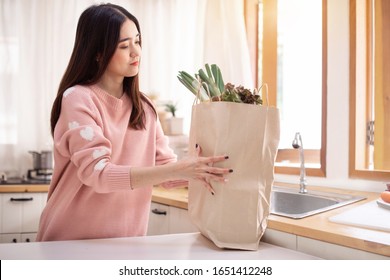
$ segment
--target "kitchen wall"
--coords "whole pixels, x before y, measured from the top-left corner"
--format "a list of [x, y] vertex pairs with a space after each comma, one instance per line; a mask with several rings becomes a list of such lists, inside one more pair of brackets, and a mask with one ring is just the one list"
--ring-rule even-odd
[[[52, 139], [49, 128], [50, 110], [60, 81], [72, 50], [78, 17], [90, 4], [102, 2], [98, 0], [60, 0], [56, 1], [44, 0], [29, 1], [21, 0], [0, 0], [0, 25], [0, 128], [0, 171], [6, 171], [15, 175], [22, 174], [32, 166], [29, 150], [44, 150], [52, 148]], [[140, 69], [140, 89], [150, 96], [158, 97], [157, 104], [163, 104], [171, 100], [178, 105], [177, 117], [185, 116], [185, 125], [189, 129], [190, 111], [195, 98], [176, 78], [178, 71], [183, 70], [192, 73], [206, 63], [215, 63], [220, 66], [226, 80], [252, 88], [253, 84], [246, 38], [243, 14], [242, 0], [142, 0], [113, 0], [109, 2], [124, 6], [138, 18], [141, 26], [143, 48]], [[12, 73], [4, 75], [10, 68]], [[219, 48], [227, 43], [228, 47]]]
[[[327, 178], [311, 177], [307, 177], [308, 185], [326, 186], [340, 188], [379, 192], [384, 190], [384, 182], [380, 181], [372, 181], [366, 180], [350, 179], [348, 174], [349, 158], [349, 0], [328, 0], [328, 87], [327, 91], [328, 95], [327, 134]], [[299, 183], [299, 176], [284, 175], [276, 174], [275, 179], [280, 182]]]
[[[308, 181], [309, 185], [315, 185], [380, 192], [384, 189], [384, 182], [364, 180], [350, 179], [348, 173], [349, 130], [349, 0], [328, 0], [328, 102], [327, 106], [328, 110], [327, 119], [327, 178], [312, 177], [308, 177]], [[300, 178], [297, 176], [276, 174], [276, 180], [281, 182], [298, 183]], [[181, 102], [182, 112], [190, 112], [192, 97], [190, 102]], [[186, 117], [187, 121], [190, 117], [189, 113]], [[177, 95], [178, 91], [172, 90]], [[183, 88], [177, 83], [178, 87]]]

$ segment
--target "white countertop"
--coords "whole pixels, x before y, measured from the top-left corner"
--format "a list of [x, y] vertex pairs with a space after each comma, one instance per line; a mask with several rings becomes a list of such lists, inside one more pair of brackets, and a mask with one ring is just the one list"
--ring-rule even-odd
[[310, 259], [319, 259], [310, 255], [265, 243], [261, 242], [258, 251], [227, 250], [218, 248], [210, 241], [199, 233], [187, 233], [185, 234], [176, 234], [152, 236], [125, 238], [102, 239], [88, 240], [64, 241], [19, 243], [14, 243], [0, 244], [0, 260], [16, 260], [18, 259], [29, 260], [35, 259], [42, 260], [52, 259], [57, 260], [80, 260], [84, 259], [91, 260], [107, 259], [116, 260], [126, 259], [147, 260], [155, 259], [168, 260], [202, 260], [207, 259], [230, 260], [249, 259], [269, 260]]

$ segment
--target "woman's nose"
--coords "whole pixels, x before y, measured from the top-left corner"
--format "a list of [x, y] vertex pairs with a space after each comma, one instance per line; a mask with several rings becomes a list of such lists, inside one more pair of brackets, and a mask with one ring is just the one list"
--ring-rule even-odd
[[141, 51], [140, 50], [136, 48], [132, 48], [130, 52], [130, 57], [134, 58], [135, 57], [140, 56]]

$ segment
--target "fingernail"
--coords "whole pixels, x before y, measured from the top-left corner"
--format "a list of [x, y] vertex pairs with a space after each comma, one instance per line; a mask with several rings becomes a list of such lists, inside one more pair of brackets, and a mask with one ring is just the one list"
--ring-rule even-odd
[[229, 169], [229, 172], [232, 173], [233, 171], [233, 169]]
[[229, 156], [225, 156], [225, 159], [229, 159]]

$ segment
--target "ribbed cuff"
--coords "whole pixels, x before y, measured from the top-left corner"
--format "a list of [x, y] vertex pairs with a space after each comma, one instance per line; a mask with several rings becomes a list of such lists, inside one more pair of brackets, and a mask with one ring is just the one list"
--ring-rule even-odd
[[120, 190], [124, 190], [129, 189], [130, 186], [131, 188], [130, 171], [130, 166], [125, 166], [113, 165], [109, 168], [108, 173], [107, 180], [110, 187], [111, 188]]

